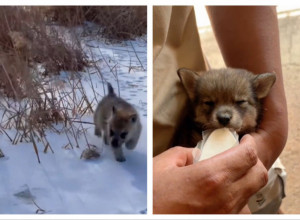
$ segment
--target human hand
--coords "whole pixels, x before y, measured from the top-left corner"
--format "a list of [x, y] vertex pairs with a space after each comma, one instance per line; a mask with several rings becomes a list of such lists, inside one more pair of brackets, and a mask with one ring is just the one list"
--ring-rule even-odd
[[255, 193], [267, 183], [267, 171], [257, 156], [255, 149], [255, 143], [253, 139], [250, 135], [245, 135], [242, 139], [240, 145], [230, 149], [209, 159], [193, 164], [192, 149], [180, 147], [174, 147], [153, 158], [153, 212], [156, 214], [195, 213], [203, 214], [208, 213], [238, 213], [246, 204], [250, 196]]

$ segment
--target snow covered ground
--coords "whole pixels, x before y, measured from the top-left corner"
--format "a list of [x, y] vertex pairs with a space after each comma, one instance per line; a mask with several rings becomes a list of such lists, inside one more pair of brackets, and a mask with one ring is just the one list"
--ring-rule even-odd
[[[142, 214], [147, 212], [147, 127], [146, 123], [147, 113], [147, 47], [146, 36], [134, 40], [111, 44], [101, 39], [96, 39], [85, 37], [80, 40], [84, 49], [92, 60], [96, 61], [102, 73], [103, 80], [99, 75], [94, 67], [87, 68], [80, 76], [87, 95], [90, 99], [96, 95], [99, 102], [107, 90], [105, 81], [111, 82], [117, 94], [135, 106], [140, 115], [143, 128], [137, 147], [132, 151], [124, 149], [126, 161], [122, 163], [115, 161], [111, 148], [103, 145], [102, 140], [94, 135], [94, 126], [90, 124], [82, 124], [87, 130], [87, 142], [100, 148], [101, 154], [100, 158], [92, 160], [81, 160], [80, 156], [83, 150], [87, 148], [86, 140], [82, 135], [79, 139], [79, 148], [64, 148], [68, 142], [66, 135], [54, 133], [50, 130], [46, 132], [49, 141], [54, 152], [43, 153], [43, 145], [38, 143], [39, 154], [41, 163], [39, 165], [32, 143], [19, 143], [13, 146], [5, 134], [0, 134], [0, 147], [6, 157], [0, 158], [0, 214], [33, 214], [37, 213], [52, 214], [119, 214], [123, 213]], [[89, 114], [81, 119], [82, 121], [93, 122], [93, 115]], [[62, 73], [59, 78], [69, 77], [68, 73]], [[7, 130], [8, 134], [13, 134], [16, 130]], [[94, 103], [93, 109], [97, 108]]]

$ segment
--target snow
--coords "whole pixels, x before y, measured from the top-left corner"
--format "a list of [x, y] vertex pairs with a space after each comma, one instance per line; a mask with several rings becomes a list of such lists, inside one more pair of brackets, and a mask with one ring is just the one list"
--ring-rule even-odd
[[[0, 214], [33, 214], [37, 213], [56, 214], [133, 214], [146, 213], [147, 207], [147, 91], [147, 47], [146, 36], [134, 40], [117, 43], [109, 43], [101, 39], [95, 39], [88, 37], [82, 37], [81, 43], [85, 51], [89, 54], [89, 58], [95, 60], [100, 68], [103, 79], [99, 75], [93, 65], [79, 74], [86, 94], [90, 101], [96, 96], [96, 100], [100, 101], [107, 91], [105, 81], [109, 81], [113, 86], [116, 93], [129, 102], [138, 110], [143, 128], [137, 147], [133, 150], [124, 149], [126, 161], [122, 163], [116, 161], [112, 151], [109, 146], [104, 146], [102, 140], [94, 135], [94, 126], [90, 124], [81, 124], [87, 129], [86, 136], [82, 135], [78, 138], [79, 148], [65, 147], [68, 142], [65, 133], [58, 134], [50, 130], [46, 130], [47, 138], [54, 152], [43, 153], [44, 148], [41, 143], [37, 143], [41, 163], [39, 165], [32, 143], [21, 142], [13, 146], [6, 135], [0, 134], [0, 147], [6, 157], [0, 158]], [[100, 148], [101, 156], [93, 160], [81, 160], [80, 156], [83, 150], [87, 148], [86, 138], [89, 143]], [[80, 120], [93, 123], [93, 114], [83, 116]], [[69, 77], [69, 73], [64, 72], [57, 78], [62, 79]], [[15, 134], [15, 129], [5, 131], [9, 134]], [[93, 102], [93, 109], [96, 109], [96, 102]], [[68, 90], [68, 84], [64, 88]], [[76, 147], [74, 140], [72, 141]]]

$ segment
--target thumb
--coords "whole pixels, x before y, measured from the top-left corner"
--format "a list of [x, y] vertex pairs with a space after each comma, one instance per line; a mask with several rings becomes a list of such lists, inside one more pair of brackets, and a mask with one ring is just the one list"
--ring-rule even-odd
[[240, 145], [249, 145], [253, 147], [257, 146], [256, 145], [256, 141], [255, 143], [254, 137], [249, 134], [245, 134], [247, 135], [244, 135], [240, 141]]
[[189, 165], [193, 163], [193, 158], [192, 154], [193, 148], [189, 148], [181, 147], [178, 146], [176, 147], [171, 148], [164, 153], [166, 153], [168, 154], [169, 162], [178, 167], [181, 167]]

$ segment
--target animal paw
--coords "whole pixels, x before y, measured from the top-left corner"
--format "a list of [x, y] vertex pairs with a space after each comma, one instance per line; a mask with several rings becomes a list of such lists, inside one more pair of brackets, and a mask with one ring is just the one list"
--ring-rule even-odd
[[105, 145], [109, 145], [108, 141], [105, 139], [104, 140]]
[[133, 150], [136, 146], [136, 142], [132, 141], [127, 141], [129, 142], [125, 143], [126, 148], [130, 150]]
[[94, 134], [99, 137], [101, 137], [101, 133], [100, 129], [96, 128], [95, 129], [95, 133]]
[[125, 157], [119, 157], [115, 159], [119, 162], [125, 162], [126, 161]]

